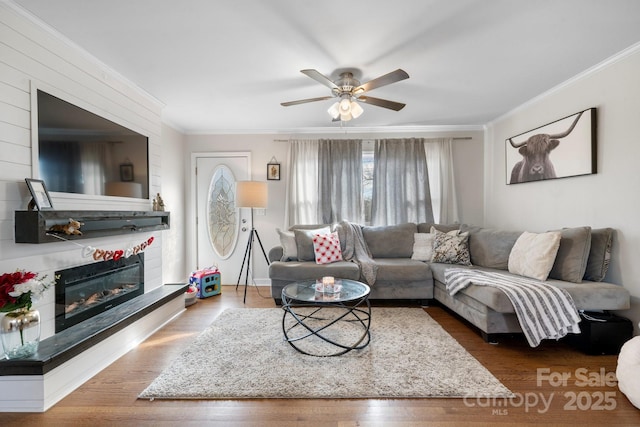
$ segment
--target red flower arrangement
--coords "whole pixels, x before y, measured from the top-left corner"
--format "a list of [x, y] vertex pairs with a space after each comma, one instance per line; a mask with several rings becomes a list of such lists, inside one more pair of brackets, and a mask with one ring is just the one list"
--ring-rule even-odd
[[0, 312], [8, 312], [24, 308], [29, 310], [33, 304], [50, 285], [45, 284], [43, 281], [46, 276], [39, 280], [37, 273], [29, 272], [22, 270], [18, 270], [13, 273], [5, 273], [0, 276]]

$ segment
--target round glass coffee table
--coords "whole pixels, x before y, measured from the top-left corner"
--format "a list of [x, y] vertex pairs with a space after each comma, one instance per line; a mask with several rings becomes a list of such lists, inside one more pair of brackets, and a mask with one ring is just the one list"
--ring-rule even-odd
[[371, 307], [368, 299], [370, 292], [369, 286], [358, 281], [346, 279], [336, 279], [333, 292], [322, 292], [322, 281], [302, 281], [289, 284], [282, 289], [282, 307], [284, 311], [282, 325], [285, 339], [293, 348], [306, 355], [325, 357], [342, 355], [352, 350], [364, 349], [370, 342]]

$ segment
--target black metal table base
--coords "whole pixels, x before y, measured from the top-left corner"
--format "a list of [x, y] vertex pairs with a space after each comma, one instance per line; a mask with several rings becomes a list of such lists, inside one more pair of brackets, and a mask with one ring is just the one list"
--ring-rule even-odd
[[[336, 302], [308, 303], [290, 299], [283, 295], [282, 300], [283, 315], [282, 324], [285, 340], [300, 353], [312, 356], [325, 357], [342, 355], [350, 351], [364, 349], [370, 342], [371, 306], [368, 299], [368, 295], [362, 298], [347, 302]], [[311, 352], [302, 345], [305, 340], [312, 339], [314, 336], [336, 348], [335, 352], [324, 354], [318, 354]], [[341, 327], [343, 322], [348, 322], [360, 329], [362, 333], [344, 340], [340, 340], [329, 336], [332, 329]], [[299, 333], [294, 335], [294, 331]]]

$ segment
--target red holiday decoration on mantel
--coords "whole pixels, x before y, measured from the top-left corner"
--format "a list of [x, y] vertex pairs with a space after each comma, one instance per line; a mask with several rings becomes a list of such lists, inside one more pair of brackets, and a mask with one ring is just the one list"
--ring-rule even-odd
[[133, 247], [128, 248], [125, 250], [121, 249], [115, 250], [105, 250], [84, 245], [82, 253], [83, 257], [87, 257], [92, 256], [94, 260], [98, 261], [118, 260], [123, 257], [127, 258], [133, 255], [136, 255], [144, 250], [153, 243], [155, 237], [151, 236], [145, 241]]
[[56, 234], [47, 233], [47, 235], [55, 237], [61, 240], [69, 242], [81, 247], [82, 247], [82, 257], [93, 257], [94, 260], [99, 261], [118, 260], [123, 257], [128, 258], [133, 255], [136, 255], [144, 250], [153, 243], [155, 237], [151, 236], [145, 241], [135, 246], [126, 249], [108, 250], [101, 249], [90, 246], [85, 246]]

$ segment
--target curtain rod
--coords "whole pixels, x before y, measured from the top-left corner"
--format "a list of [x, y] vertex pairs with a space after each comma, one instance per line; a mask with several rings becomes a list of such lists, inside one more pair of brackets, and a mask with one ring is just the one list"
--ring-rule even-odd
[[[470, 140], [473, 138], [471, 137], [454, 137], [451, 139], [456, 140]], [[290, 139], [274, 139], [273, 142], [289, 142], [292, 140]], [[373, 139], [371, 138], [360, 138], [363, 139]], [[372, 138], [375, 139], [381, 139], [379, 138]], [[431, 139], [429, 138], [424, 138], [427, 139]], [[392, 139], [394, 138], [389, 138]]]

